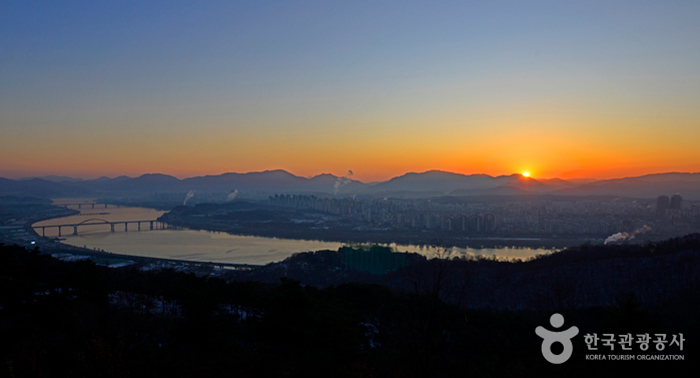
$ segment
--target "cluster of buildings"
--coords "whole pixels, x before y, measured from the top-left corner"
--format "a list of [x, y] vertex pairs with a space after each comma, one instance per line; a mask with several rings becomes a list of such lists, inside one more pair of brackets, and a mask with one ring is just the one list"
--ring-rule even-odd
[[660, 196], [655, 205], [653, 200], [638, 200], [614, 198], [524, 198], [512, 197], [494, 201], [472, 200], [468, 198], [414, 199], [387, 199], [348, 197], [322, 197], [311, 195], [277, 195], [269, 197], [270, 205], [332, 215], [351, 224], [398, 230], [436, 230], [474, 234], [496, 234], [500, 236], [512, 236], [546, 234], [551, 235], [606, 235], [622, 231], [631, 231], [646, 226], [661, 233], [697, 232], [700, 228], [700, 204], [694, 203], [684, 207], [682, 197], [678, 195], [670, 197]]
[[682, 198], [680, 195], [676, 194], [670, 197], [662, 195], [657, 198], [656, 213], [658, 217], [663, 217], [668, 214], [676, 216], [681, 215], [682, 205]]

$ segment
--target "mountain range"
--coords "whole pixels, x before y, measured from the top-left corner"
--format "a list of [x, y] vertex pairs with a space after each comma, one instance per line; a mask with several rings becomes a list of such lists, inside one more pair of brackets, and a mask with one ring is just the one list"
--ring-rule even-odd
[[654, 198], [660, 195], [679, 194], [688, 199], [700, 199], [700, 173], [686, 173], [670, 172], [625, 178], [582, 182], [557, 179], [538, 179], [525, 177], [519, 174], [496, 176], [481, 174], [467, 175], [435, 170], [418, 173], [410, 172], [386, 181], [368, 184], [345, 177], [340, 177], [330, 174], [321, 174], [310, 178], [300, 177], [283, 170], [271, 170], [261, 172], [229, 173], [180, 179], [164, 174], [145, 174], [135, 178], [123, 176], [113, 178], [103, 177], [91, 180], [85, 180], [62, 176], [51, 176], [13, 180], [0, 177], [0, 195], [28, 195], [48, 197], [90, 196], [116, 194], [126, 195], [138, 193], [186, 193], [192, 191], [208, 193], [228, 193], [236, 191], [243, 196], [252, 197], [286, 193], [329, 195], [371, 195], [385, 197], [401, 197], [410, 198], [444, 196], [514, 196], [519, 195], [612, 196], [639, 198]]

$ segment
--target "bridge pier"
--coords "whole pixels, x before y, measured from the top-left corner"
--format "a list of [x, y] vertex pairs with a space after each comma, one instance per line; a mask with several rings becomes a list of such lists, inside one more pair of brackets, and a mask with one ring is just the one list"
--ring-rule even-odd
[[95, 208], [95, 204], [93, 202], [92, 206], [93, 210]]
[[63, 227], [73, 227], [72, 234], [74, 236], [79, 236], [79, 226], [93, 226], [109, 224], [111, 233], [115, 233], [117, 224], [124, 223], [124, 232], [129, 232], [129, 223], [136, 223], [138, 231], [146, 230], [145, 224], [149, 225], [150, 230], [166, 229], [166, 224], [155, 220], [142, 220], [122, 221], [112, 222], [102, 219], [88, 219], [88, 220], [75, 224], [49, 225], [33, 227], [38, 234], [40, 227], [41, 229], [41, 236], [46, 238], [46, 228], [58, 228], [58, 237], [63, 237]]
[[78, 209], [81, 209], [81, 206], [83, 205], [79, 204], [78, 205]]

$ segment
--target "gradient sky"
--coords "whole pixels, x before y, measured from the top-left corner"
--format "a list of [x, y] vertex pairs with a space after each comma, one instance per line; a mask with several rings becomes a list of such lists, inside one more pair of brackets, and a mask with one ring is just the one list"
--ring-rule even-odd
[[302, 177], [327, 172], [342, 176], [350, 169], [362, 181], [382, 180], [411, 171], [438, 169], [462, 173], [508, 174], [530, 170], [534, 177], [621, 177], [668, 171], [700, 172], [700, 1], [193, 1], [22, 1], [3, 1], [0, 13], [0, 177], [58, 174], [88, 178], [161, 172], [179, 177], [283, 168]]

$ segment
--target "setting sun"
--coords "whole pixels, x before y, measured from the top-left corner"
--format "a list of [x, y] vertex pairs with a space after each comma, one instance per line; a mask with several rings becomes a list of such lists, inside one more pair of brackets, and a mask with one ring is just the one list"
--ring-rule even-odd
[[522, 176], [526, 177], [530, 177], [530, 173], [528, 172], [524, 172], [523, 171]]

